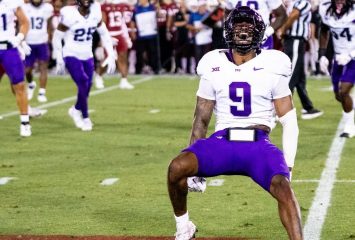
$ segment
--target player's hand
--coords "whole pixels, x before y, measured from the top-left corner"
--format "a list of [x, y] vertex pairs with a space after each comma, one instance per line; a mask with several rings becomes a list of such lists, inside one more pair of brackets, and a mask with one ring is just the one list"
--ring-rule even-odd
[[25, 42], [27, 41], [22, 41], [20, 45], [20, 46], [23, 50], [26, 56], [30, 55], [31, 54], [31, 50], [30, 46]]
[[169, 41], [171, 41], [173, 37], [173, 35], [168, 29], [166, 32], [166, 39]]
[[264, 44], [270, 36], [274, 33], [274, 29], [270, 26], [268, 26], [265, 31], [264, 34], [261, 44]]
[[188, 191], [193, 192], [203, 192], [205, 191], [207, 186], [206, 181], [207, 180], [203, 177], [200, 177], [194, 176], [192, 177], [188, 177], [187, 180], [188, 187]]
[[114, 56], [113, 55], [109, 55], [104, 61], [101, 66], [103, 67], [107, 67], [107, 71], [105, 71], [109, 74], [113, 74], [115, 72], [116, 68], [116, 60]]
[[128, 49], [131, 49], [133, 45], [132, 41], [128, 35], [126, 38], [126, 41]]
[[63, 59], [62, 54], [57, 52], [56, 55], [56, 74], [61, 75], [65, 73], [65, 64]]
[[96, 48], [94, 52], [95, 56], [98, 61], [103, 61], [105, 58], [105, 51], [103, 47], [100, 46]]
[[335, 57], [335, 59], [339, 65], [343, 65], [343, 66], [350, 62], [351, 58], [349, 54], [345, 53], [346, 54], [337, 54]]
[[112, 44], [114, 47], [118, 45], [119, 41], [117, 38], [111, 37], [112, 43]]
[[16, 36], [12, 37], [9, 41], [14, 48], [17, 48], [21, 43], [24, 39], [24, 34], [20, 33], [19, 32]]
[[329, 63], [329, 59], [328, 61], [327, 57], [323, 56], [319, 59], [319, 64], [320, 70], [324, 73], [328, 74], [329, 75], [328, 69]]

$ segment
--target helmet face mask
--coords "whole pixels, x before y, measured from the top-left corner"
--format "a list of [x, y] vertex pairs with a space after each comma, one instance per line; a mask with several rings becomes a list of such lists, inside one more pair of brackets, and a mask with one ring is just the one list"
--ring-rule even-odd
[[239, 53], [244, 55], [252, 50], [256, 50], [259, 49], [265, 30], [265, 25], [263, 21], [261, 16], [256, 12], [248, 7], [243, 6], [235, 9], [229, 14], [226, 20], [224, 25], [225, 35], [225, 39], [227, 44], [230, 49], [235, 49]]
[[30, 0], [30, 2], [33, 6], [38, 7], [43, 3], [43, 0]]
[[353, 4], [352, 0], [332, 0], [330, 8], [332, 12], [332, 14], [334, 14], [339, 17], [343, 16], [345, 14], [351, 9], [353, 8]]

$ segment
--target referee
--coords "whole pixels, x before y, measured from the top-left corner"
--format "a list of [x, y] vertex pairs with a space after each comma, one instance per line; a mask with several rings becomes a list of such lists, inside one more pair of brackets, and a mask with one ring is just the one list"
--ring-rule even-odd
[[311, 3], [307, 0], [293, 0], [288, 7], [289, 15], [286, 21], [276, 33], [279, 37], [284, 39], [283, 43], [284, 51], [290, 58], [292, 62], [292, 76], [289, 85], [291, 92], [296, 87], [303, 109], [301, 119], [312, 119], [320, 116], [324, 113], [314, 107], [312, 102], [309, 97], [306, 88], [306, 76], [304, 66], [304, 58], [306, 41], [307, 41], [310, 35], [311, 9]]

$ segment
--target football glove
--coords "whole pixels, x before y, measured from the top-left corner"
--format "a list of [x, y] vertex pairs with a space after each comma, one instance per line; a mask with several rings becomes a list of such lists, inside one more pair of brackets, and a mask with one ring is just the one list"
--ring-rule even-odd
[[335, 59], [339, 65], [343, 65], [344, 66], [348, 63], [349, 63], [351, 59], [350, 55], [345, 53], [346, 54], [337, 54], [335, 57]]
[[9, 41], [14, 48], [17, 48], [21, 43], [24, 39], [24, 34], [20, 33], [19, 32], [16, 36], [12, 37]]
[[190, 192], [203, 192], [205, 191], [207, 186], [206, 181], [207, 180], [203, 177], [202, 177], [192, 176], [194, 177], [189, 177], [187, 178], [188, 190]]
[[329, 63], [329, 59], [328, 61], [327, 57], [323, 56], [319, 59], [319, 64], [320, 70], [324, 73], [328, 74], [329, 75], [328, 69]]
[[113, 74], [115, 72], [116, 68], [116, 60], [114, 56], [115, 55], [109, 55], [104, 61], [101, 66], [104, 67], [108, 66], [107, 67], [107, 71], [105, 71], [109, 74]]
[[265, 30], [263, 38], [261, 44], [264, 44], [270, 36], [274, 33], [274, 29], [270, 26], [268, 26]]
[[56, 74], [61, 75], [65, 73], [65, 64], [61, 53], [60, 52], [56, 52], [55, 57], [56, 55]]

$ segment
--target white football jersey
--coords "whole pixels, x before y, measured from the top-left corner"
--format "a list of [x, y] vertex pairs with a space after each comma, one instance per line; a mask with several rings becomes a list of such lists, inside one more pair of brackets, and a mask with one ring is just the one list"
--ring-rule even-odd
[[230, 10], [240, 6], [247, 6], [256, 11], [261, 15], [265, 24], [268, 25], [270, 24], [270, 15], [273, 10], [278, 8], [282, 3], [282, 0], [227, 0], [226, 3], [226, 8]]
[[355, 50], [355, 10], [351, 10], [340, 18], [335, 17], [330, 15], [329, 12], [327, 15], [327, 10], [330, 6], [331, 2], [330, 0], [325, 0], [320, 3], [319, 8], [319, 13], [322, 19], [322, 21], [325, 25], [329, 26], [332, 37], [334, 48], [335, 54], [349, 53], [353, 50]]
[[29, 31], [26, 36], [26, 42], [29, 44], [40, 44], [47, 43], [48, 41], [48, 33], [47, 29], [48, 27], [47, 22], [48, 24], [48, 20], [53, 14], [54, 9], [52, 5], [48, 3], [44, 3], [42, 4], [38, 7], [33, 6], [31, 3], [26, 3], [23, 7], [24, 12], [27, 17], [29, 21], [30, 26]]
[[86, 16], [81, 15], [78, 10], [78, 6], [68, 6], [64, 7], [60, 10], [61, 18], [60, 22], [64, 25], [69, 28], [65, 33], [64, 40], [65, 44], [63, 48], [63, 57], [71, 56], [77, 58], [81, 60], [86, 60], [93, 57], [92, 48], [92, 36], [102, 19], [101, 8], [99, 2], [94, 2], [90, 7], [90, 13]]
[[15, 22], [16, 18], [15, 11], [16, 13], [18, 7], [22, 6], [24, 4], [23, 0], [3, 0], [1, 1], [0, 2], [0, 41], [7, 41], [15, 36], [16, 33], [15, 28]]
[[197, 71], [200, 77], [200, 82], [197, 96], [207, 99], [216, 101], [214, 112], [216, 119], [216, 131], [232, 127], [244, 127], [261, 124], [273, 128], [274, 112], [273, 100], [290, 95], [289, 82], [291, 75], [291, 62], [288, 56], [281, 51], [273, 50], [263, 50], [259, 55], [243, 64], [238, 66], [229, 60], [227, 56], [228, 50], [217, 49], [206, 54], [198, 64]]

